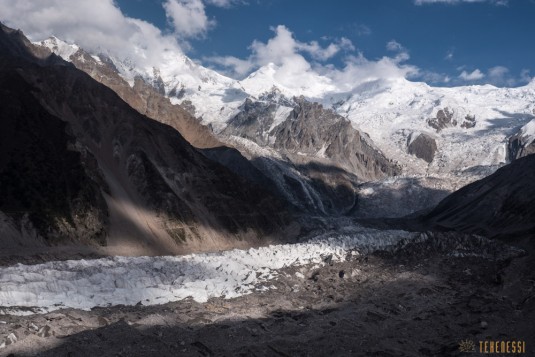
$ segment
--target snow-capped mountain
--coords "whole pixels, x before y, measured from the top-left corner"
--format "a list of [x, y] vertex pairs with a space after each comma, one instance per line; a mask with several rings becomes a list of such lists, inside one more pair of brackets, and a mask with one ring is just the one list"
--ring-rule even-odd
[[[339, 167], [347, 174], [342, 186], [349, 188], [346, 193], [356, 191], [356, 181], [375, 181], [361, 187], [361, 205], [387, 212], [395, 207], [394, 215], [405, 214], [434, 204], [448, 192], [488, 175], [510, 160], [532, 152], [531, 120], [535, 118], [535, 81], [520, 88], [498, 88], [490, 85], [447, 88], [435, 87], [401, 78], [372, 80], [357, 84], [350, 90], [337, 88], [327, 77], [310, 75], [308, 86], [295, 88], [285, 86], [284, 72], [274, 64], [265, 65], [241, 81], [226, 77], [191, 60], [183, 54], [167, 55], [158, 67], [142, 68], [129, 60], [96, 53], [91, 55], [91, 59], [111, 64], [118, 74], [133, 87], [136, 78], [141, 78], [174, 104], [179, 104], [215, 133], [220, 140], [238, 149], [261, 171], [273, 181], [290, 202], [309, 202], [308, 206], [319, 212], [345, 212], [352, 207], [349, 201], [334, 210], [324, 208], [333, 204], [332, 196], [339, 184], [339, 174], [325, 175], [324, 168], [320, 179], [305, 168], [308, 164]], [[383, 197], [398, 197], [400, 188], [409, 185], [428, 198], [420, 206], [412, 204], [391, 206]], [[76, 62], [81, 53], [78, 46], [66, 43], [56, 38], [50, 38], [40, 44], [67, 60]], [[304, 114], [300, 120], [303, 104], [315, 102], [321, 105], [313, 111], [315, 115]], [[347, 135], [353, 137], [355, 132], [364, 144], [347, 144]], [[340, 131], [344, 121], [349, 123], [353, 130]], [[320, 181], [329, 184], [318, 187], [314, 184]], [[401, 175], [397, 180], [386, 177]], [[410, 185], [417, 180], [418, 188]], [[309, 129], [311, 135], [303, 135]]]
[[[238, 148], [250, 161], [259, 170], [273, 182], [276, 192], [301, 209], [324, 214], [340, 214], [349, 212], [356, 205], [356, 187], [358, 180], [368, 180], [398, 174], [400, 170], [379, 151], [367, 137], [351, 126], [350, 122], [333, 111], [311, 103], [303, 98], [290, 98], [274, 85], [269, 92], [256, 97], [247, 95], [239, 82], [224, 78], [187, 60], [188, 71], [187, 80], [181, 82], [182, 76], [169, 77], [161, 74], [170, 72], [153, 69], [152, 74], [139, 75], [133, 78], [134, 83], [131, 89], [125, 80], [131, 81], [133, 71], [142, 72], [132, 67], [127, 77], [124, 73], [124, 63], [115, 64], [112, 58], [100, 54], [98, 59], [74, 45], [70, 51], [64, 50], [70, 46], [52, 38], [40, 44], [67, 57], [77, 67], [111, 88], [133, 107], [157, 120], [173, 126], [191, 140], [183, 129], [193, 124], [180, 125], [188, 118], [169, 118], [169, 113], [185, 109], [197, 116], [200, 107], [205, 113], [213, 114], [214, 103], [218, 104], [217, 119], [207, 122], [229, 146]], [[235, 160], [228, 160], [228, 151], [217, 150], [213, 147], [204, 154], [236, 171]], [[166, 94], [173, 103], [182, 103], [182, 107], [170, 108], [157, 97]], [[158, 92], [146, 95], [146, 83]], [[159, 110], [146, 111], [156, 102], [161, 103]], [[261, 156], [255, 148], [258, 144], [273, 150], [260, 150]], [[258, 138], [270, 136], [267, 147]], [[184, 71], [182, 62], [174, 72]], [[276, 109], [276, 119], [272, 120], [274, 106]], [[209, 90], [202, 90], [203, 86], [212, 86]], [[244, 175], [242, 166], [238, 173]], [[232, 111], [231, 119], [226, 113]], [[206, 122], [204, 115], [200, 121]]]
[[[183, 104], [192, 109], [192, 114], [201, 119], [203, 124], [211, 124], [216, 131], [224, 127], [224, 119], [232, 116], [233, 110], [239, 106], [248, 95], [244, 91], [239, 82], [197, 64], [183, 54], [175, 53], [164, 58], [164, 62], [158, 67], [144, 67], [138, 66], [129, 59], [118, 59], [112, 55], [100, 53], [92, 53], [91, 55], [95, 60], [110, 62], [121, 76], [132, 86], [134, 86], [135, 78], [140, 77], [170, 98], [173, 104]], [[39, 43], [39, 44], [48, 48], [66, 61], [70, 61], [83, 55], [78, 45], [67, 43], [55, 37], [52, 37]], [[189, 101], [193, 106], [188, 106]]]
[[[397, 160], [411, 172], [437, 175], [452, 173], [479, 166], [489, 166], [502, 164], [507, 161], [508, 153], [507, 145], [509, 137], [517, 132], [521, 127], [534, 118], [535, 98], [535, 82], [521, 88], [498, 88], [489, 85], [448, 88], [431, 87], [423, 83], [416, 83], [403, 79], [387, 81], [376, 81], [359, 86], [343, 100], [336, 103], [338, 112], [344, 115], [365, 131], [388, 156]], [[421, 134], [425, 134], [436, 142], [437, 150], [430, 164], [409, 154], [408, 147], [413, 139]]]
[[[211, 125], [216, 133], [222, 131], [238, 113], [245, 99], [271, 101], [265, 94], [275, 90], [288, 99], [302, 95], [309, 100], [318, 102], [350, 120], [354, 127], [366, 132], [387, 157], [394, 159], [404, 167], [406, 173], [439, 175], [462, 171], [473, 167], [499, 165], [507, 162], [508, 152], [507, 145], [509, 137], [534, 118], [535, 102], [535, 82], [519, 88], [499, 88], [489, 85], [448, 88], [432, 87], [424, 83], [411, 82], [403, 78], [371, 81], [358, 85], [349, 92], [339, 90], [325, 77], [318, 76], [309, 86], [297, 89], [286, 88], [280, 81], [281, 71], [275, 64], [269, 64], [259, 69], [241, 81], [231, 79], [195, 63], [181, 54], [167, 59], [159, 68], [138, 68], [134, 64], [111, 58], [123, 77], [131, 83], [135, 76], [141, 76], [163, 91], [173, 102], [189, 105], [194, 109], [194, 115], [202, 120], [203, 124]], [[422, 133], [436, 143], [437, 149], [429, 162], [409, 153], [408, 146]], [[78, 48], [53, 38], [41, 43], [68, 61]], [[284, 121], [292, 109], [287, 105], [276, 103], [277, 107], [273, 113], [273, 124], [268, 128], [272, 130]]]

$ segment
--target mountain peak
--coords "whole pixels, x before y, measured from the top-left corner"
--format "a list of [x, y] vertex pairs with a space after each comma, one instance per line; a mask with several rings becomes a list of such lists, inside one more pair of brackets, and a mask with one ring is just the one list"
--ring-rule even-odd
[[54, 36], [52, 36], [38, 43], [37, 44], [47, 48], [65, 60], [70, 62], [70, 57], [78, 51], [80, 47], [74, 44], [70, 44]]

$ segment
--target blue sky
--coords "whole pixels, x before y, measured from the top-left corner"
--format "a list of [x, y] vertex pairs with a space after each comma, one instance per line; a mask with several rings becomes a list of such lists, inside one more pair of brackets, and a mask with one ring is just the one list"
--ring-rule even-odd
[[[281, 24], [286, 26], [299, 41], [307, 42], [315, 40], [324, 45], [331, 39], [345, 37], [352, 41], [357, 51], [361, 51], [368, 59], [376, 59], [388, 54], [386, 44], [393, 39], [403, 46], [411, 56], [408, 62], [420, 68], [425, 73], [419, 78], [435, 84], [452, 85], [464, 82], [484, 83], [489, 82], [500, 85], [519, 85], [525, 83], [528, 75], [535, 76], [535, 1], [525, 0], [467, 2], [461, 1], [451, 1], [417, 4], [411, 0], [366, 0], [358, 1], [336, 0], [324, 1], [268, 0], [262, 1], [234, 2], [224, 8], [207, 4], [205, 9], [207, 16], [215, 21], [214, 26], [201, 37], [188, 39], [192, 47], [189, 54], [196, 59], [211, 56], [234, 56], [242, 59], [250, 54], [249, 46], [255, 39], [265, 42], [274, 35], [270, 28]], [[170, 26], [160, 0], [117, 0], [118, 5], [128, 15], [147, 19], [163, 29], [169, 30]], [[329, 61], [337, 66], [341, 66], [345, 52], [341, 51]], [[495, 77], [488, 73], [494, 68]], [[459, 76], [465, 71], [465, 79]], [[484, 77], [478, 80], [480, 71]]]
[[[272, 0], [93, 0], [93, 9], [80, 10], [80, 19], [73, 19], [70, 25], [43, 14], [43, 7], [71, 8], [66, 16], [76, 16], [84, 0], [40, 0], [23, 7], [18, 0], [0, 0], [0, 19], [8, 24], [20, 28], [34, 39], [53, 34], [89, 47], [96, 47], [97, 38], [82, 34], [98, 30], [105, 36], [107, 31], [121, 32], [123, 39], [129, 36], [126, 29], [135, 19], [154, 26], [163, 33], [155, 35], [152, 29], [142, 29], [141, 34], [154, 37], [143, 47], [156, 51], [155, 42], [170, 43], [176, 41], [180, 50], [192, 58], [234, 77], [243, 77], [265, 63], [269, 56], [261, 56], [284, 47], [282, 36], [291, 37], [293, 51], [306, 60], [309, 66], [321, 73], [333, 68], [341, 69], [357, 57], [373, 64], [387, 57], [391, 66], [401, 69], [400, 73], [412, 80], [425, 81], [434, 85], [453, 85], [490, 83], [500, 86], [516, 86], [526, 84], [535, 74], [535, 0], [332, 0], [328, 1]], [[106, 11], [119, 26], [121, 17], [128, 19], [127, 25], [114, 29], [97, 18]], [[98, 46], [110, 49], [127, 45], [107, 38], [101, 38]], [[269, 40], [280, 39], [280, 46], [269, 46]], [[95, 11], [93, 20], [88, 11]]]

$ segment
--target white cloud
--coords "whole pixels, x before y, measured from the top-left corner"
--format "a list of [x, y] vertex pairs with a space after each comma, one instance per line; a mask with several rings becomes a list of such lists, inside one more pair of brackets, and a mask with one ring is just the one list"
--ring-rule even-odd
[[451, 82], [457, 85], [462, 85], [467, 83], [465, 82], [474, 82], [490, 84], [497, 86], [501, 86], [512, 87], [529, 83], [532, 79], [527, 69], [523, 69], [518, 75], [512, 74], [508, 67], [500, 66], [496, 66], [489, 68], [485, 73], [479, 69], [469, 72], [465, 70], [466, 66], [462, 66], [457, 69], [463, 72]]
[[205, 3], [209, 5], [213, 5], [219, 7], [227, 8], [232, 6], [235, 5], [243, 3], [243, 1], [241, 0], [205, 0]]
[[445, 4], [449, 4], [454, 5], [452, 4], [469, 3], [485, 3], [485, 2], [493, 4], [499, 6], [504, 6], [508, 5], [508, 0], [414, 0], [415, 5], [434, 4], [440, 3]]
[[403, 63], [407, 59], [397, 56], [393, 58], [385, 56], [377, 60], [368, 60], [361, 52], [356, 56], [350, 56], [346, 59], [344, 68], [340, 70], [333, 69], [327, 72], [327, 73], [334, 81], [339, 89], [348, 91], [365, 82], [383, 79], [392, 79], [412, 77], [418, 76], [419, 70], [417, 67]]
[[26, 35], [36, 42], [53, 35], [69, 42], [73, 42], [90, 51], [109, 53], [120, 58], [129, 58], [141, 65], [150, 66], [160, 62], [163, 57], [170, 54], [183, 52], [174, 36], [163, 34], [160, 29], [145, 21], [132, 18], [125, 16], [112, 0], [75, 1], [71, 0], [42, 0], [36, 1], [0, 0], [0, 20], [9, 26], [22, 29]]
[[448, 50], [445, 57], [444, 58], [444, 59], [449, 61], [453, 60], [454, 54], [454, 50], [452, 49], [450, 50]]
[[389, 51], [393, 52], [397, 52], [396, 56], [395, 57], [396, 62], [402, 62], [407, 61], [410, 57], [407, 49], [398, 42], [394, 40], [390, 40], [386, 45], [386, 49]]
[[469, 73], [466, 71], [462, 71], [462, 72], [459, 76], [460, 79], [467, 81], [474, 81], [479, 80], [485, 77], [485, 74], [480, 71], [479, 69], [475, 69], [473, 72]]
[[423, 70], [424, 71], [419, 71], [416, 76], [410, 78], [422, 81], [423, 81], [429, 84], [446, 84], [450, 82], [451, 81], [451, 77], [443, 73], [439, 73], [431, 71]]
[[489, 83], [499, 86], [514, 86], [529, 83], [532, 79], [529, 74], [529, 70], [524, 69], [520, 72], [518, 77], [510, 73], [510, 71], [507, 67], [501, 66], [495, 66], [488, 70]]
[[[0, 0], [0, 21], [11, 27], [22, 29], [31, 40], [40, 41], [52, 35], [71, 43], [76, 43], [87, 50], [95, 52], [103, 52], [124, 59], [130, 59], [142, 66], [150, 67], [161, 63], [163, 59], [182, 53], [184, 48], [190, 48], [186, 39], [203, 36], [215, 25], [215, 21], [206, 15], [204, 3], [200, 0], [165, 0], [162, 4], [170, 23], [173, 27], [173, 33], [164, 33], [151, 23], [124, 15], [114, 0], [75, 1], [71, 0]], [[226, 7], [242, 3], [242, 0], [204, 0], [207, 5]]]
[[253, 69], [272, 63], [278, 65], [286, 72], [307, 71], [311, 68], [311, 64], [302, 56], [307, 53], [313, 60], [321, 62], [326, 61], [330, 59], [341, 51], [351, 51], [355, 50], [353, 43], [348, 39], [343, 37], [323, 47], [316, 41], [312, 41], [307, 43], [296, 40], [290, 30], [282, 24], [272, 29], [275, 35], [265, 43], [256, 40], [250, 45], [251, 55], [245, 59], [240, 59], [233, 56], [221, 57], [223, 56], [208, 57], [204, 59], [205, 61], [222, 66], [226, 69], [228, 74], [232, 74], [236, 77], [240, 78], [246, 75]]
[[[292, 89], [312, 86], [318, 84], [342, 91], [349, 91], [364, 82], [374, 80], [388, 78], [403, 78], [418, 74], [418, 68], [403, 63], [409, 58], [403, 47], [403, 51], [392, 58], [386, 56], [377, 60], [367, 60], [361, 52], [356, 55], [345, 55], [343, 68], [336, 68], [330, 64], [322, 64], [322, 62], [343, 50], [351, 51], [355, 49], [353, 42], [343, 38], [322, 47], [315, 41], [305, 43], [298, 41], [287, 27], [280, 25], [273, 29], [275, 35], [266, 42], [256, 40], [250, 45], [251, 55], [245, 59], [239, 59], [235, 57], [215, 57], [204, 59], [209, 62], [227, 67], [231, 73], [237, 74], [239, 78], [243, 78], [249, 72], [272, 63], [275, 70], [274, 78], [286, 87]], [[306, 53], [317, 62], [310, 62], [305, 58]]]
[[166, 0], [163, 4], [167, 17], [171, 22], [177, 34], [186, 38], [204, 36], [209, 29], [215, 26], [215, 21], [208, 18], [205, 11], [204, 3], [200, 0]]
[[400, 51], [404, 50], [403, 46], [398, 42], [394, 40], [390, 40], [386, 45], [386, 49], [390, 51]]
[[205, 57], [203, 60], [206, 62], [211, 63], [217, 65], [221, 69], [218, 71], [222, 72], [228, 76], [234, 78], [243, 78], [253, 70], [254, 64], [249, 60], [245, 60], [232, 56], [213, 56], [211, 57]]
[[494, 78], [503, 78], [509, 71], [509, 69], [503, 66], [496, 66], [489, 69], [488, 72], [489, 77]]
[[340, 25], [339, 31], [340, 30], [350, 35], [353, 35], [361, 37], [368, 36], [372, 34], [372, 30], [368, 25], [360, 23], [356, 23], [345, 24], [341, 26]]
[[524, 83], [523, 84], [531, 82], [535, 77], [531, 77], [530, 74], [530, 70], [526, 69], [522, 69], [522, 70], [520, 73], [520, 77], [519, 79], [520, 83]]

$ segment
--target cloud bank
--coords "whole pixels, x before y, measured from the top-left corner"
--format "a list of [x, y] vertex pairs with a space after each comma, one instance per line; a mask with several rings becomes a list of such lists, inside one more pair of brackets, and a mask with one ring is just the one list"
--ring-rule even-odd
[[52, 35], [71, 43], [76, 43], [87, 50], [95, 52], [110, 53], [123, 59], [129, 58], [139, 64], [148, 66], [152, 63], [157, 63], [168, 53], [183, 53], [176, 36], [164, 34], [160, 29], [145, 21], [125, 16], [112, 0], [75, 1], [69, 0], [25, 1], [15, 0], [0, 0], [0, 20], [9, 26], [22, 29], [29, 38], [35, 41], [39, 41], [47, 38]]

